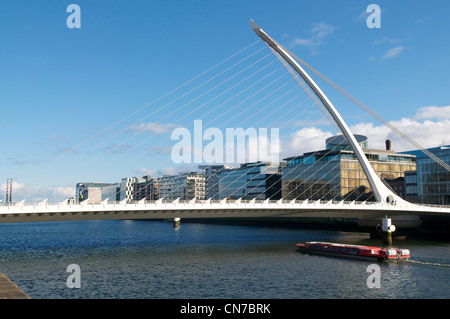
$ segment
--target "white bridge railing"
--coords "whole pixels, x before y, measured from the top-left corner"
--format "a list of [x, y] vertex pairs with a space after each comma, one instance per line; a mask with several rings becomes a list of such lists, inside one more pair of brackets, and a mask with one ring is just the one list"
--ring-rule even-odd
[[446, 205], [435, 205], [408, 203], [406, 204], [386, 203], [363, 201], [310, 200], [258, 200], [254, 199], [250, 200], [239, 199], [233, 200], [226, 199], [220, 200], [198, 200], [194, 199], [190, 200], [169, 200], [161, 199], [149, 201], [148, 200], [132, 201], [128, 200], [118, 201], [112, 201], [106, 200], [99, 202], [91, 202], [87, 201], [79, 203], [73, 204], [67, 202], [51, 203], [47, 201], [43, 201], [38, 203], [27, 203], [24, 201], [14, 203], [0, 204], [0, 214], [16, 213], [23, 211], [30, 213], [34, 212], [55, 211], [59, 211], [84, 212], [91, 209], [94, 210], [114, 211], [118, 209], [124, 209], [128, 210], [157, 209], [177, 208], [187, 210], [194, 209], [214, 209], [230, 207], [275, 209], [280, 208], [295, 208], [302, 209], [315, 207], [325, 209], [358, 209], [363, 210], [382, 209], [387, 211], [392, 210], [403, 210], [423, 212], [424, 211], [433, 211], [441, 213], [450, 213], [450, 206]]

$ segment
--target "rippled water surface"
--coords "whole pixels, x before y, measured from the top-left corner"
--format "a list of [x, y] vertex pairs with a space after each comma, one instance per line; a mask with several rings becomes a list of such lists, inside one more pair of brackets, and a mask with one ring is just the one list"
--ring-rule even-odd
[[[450, 243], [406, 240], [395, 242], [398, 247], [411, 249], [412, 262], [390, 263], [380, 263], [381, 287], [369, 289], [367, 285], [367, 268], [372, 262], [300, 254], [296, 249], [295, 243], [311, 240], [317, 240], [380, 246], [380, 241], [368, 239], [366, 234], [289, 229], [184, 223], [176, 230], [170, 222], [158, 221], [87, 221], [83, 222], [66, 222], [7, 224], [0, 224], [0, 271], [6, 275], [32, 298], [272, 298], [450, 298]], [[69, 274], [66, 267], [71, 264], [78, 264], [81, 270], [81, 288], [68, 288], [66, 282]]]

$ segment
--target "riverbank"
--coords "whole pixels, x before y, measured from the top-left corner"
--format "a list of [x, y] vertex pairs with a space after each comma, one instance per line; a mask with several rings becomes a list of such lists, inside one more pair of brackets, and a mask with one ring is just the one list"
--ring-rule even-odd
[[16, 285], [10, 280], [4, 274], [0, 273], [0, 299], [32, 299]]

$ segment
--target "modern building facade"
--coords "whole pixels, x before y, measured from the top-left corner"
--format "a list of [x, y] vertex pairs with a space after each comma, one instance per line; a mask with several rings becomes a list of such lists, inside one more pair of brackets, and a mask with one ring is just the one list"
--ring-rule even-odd
[[178, 199], [183, 200], [189, 200], [194, 199], [201, 200], [205, 199], [205, 174], [201, 172], [192, 172], [188, 173], [181, 173], [173, 176], [165, 175], [159, 179], [159, 199], [174, 200]]
[[[409, 202], [415, 203], [419, 203], [418, 191], [417, 176], [417, 171], [406, 171], [404, 180], [405, 186], [404, 185], [405, 191], [405, 200]], [[416, 162], [416, 166], [417, 168], [417, 164]]]
[[[398, 177], [393, 179], [389, 178], [385, 178], [385, 180], [388, 185], [400, 198], [405, 199], [406, 199], [405, 188], [405, 177]], [[405, 176], [407, 172], [404, 172], [404, 174]]]
[[219, 173], [225, 170], [233, 169], [233, 167], [229, 165], [200, 165], [198, 169], [202, 169], [205, 175], [205, 198], [208, 199], [219, 200]]
[[119, 200], [121, 201], [125, 200], [125, 199], [129, 201], [134, 200], [135, 187], [136, 178], [134, 177], [130, 177], [132, 178], [122, 178], [122, 179], [120, 183], [120, 195]]
[[151, 176], [145, 176], [141, 177], [137, 177], [123, 178], [120, 184], [120, 195], [119, 200], [137, 201], [142, 200], [154, 200], [158, 199], [158, 187], [159, 179], [152, 179]]
[[151, 178], [151, 176], [144, 176], [140, 178], [136, 178], [134, 186], [134, 199], [138, 201], [143, 200], [157, 200], [159, 194], [158, 190], [159, 180], [158, 178], [154, 179]]
[[[405, 185], [408, 191], [413, 195], [414, 186], [416, 189], [417, 203], [448, 205], [450, 204], [450, 172], [420, 150], [405, 152], [416, 156], [416, 172], [409, 173], [410, 179], [405, 181]], [[448, 145], [426, 149], [446, 163], [450, 165], [450, 145]], [[414, 174], [416, 177], [416, 184], [413, 183]]]
[[[318, 151], [306, 153], [300, 156], [286, 158], [287, 166], [282, 169], [282, 195], [283, 199], [339, 200], [374, 200], [369, 183], [354, 153], [350, 148], [347, 141], [340, 135], [326, 139], [326, 149]], [[404, 176], [404, 172], [416, 169], [415, 156], [407, 154], [398, 154], [391, 150], [389, 142], [386, 150], [378, 150], [368, 149], [367, 137], [360, 135], [354, 135], [376, 173], [382, 179], [389, 179], [393, 180]]]
[[120, 185], [117, 183], [76, 183], [76, 190], [75, 203], [80, 203], [86, 201], [90, 203], [99, 203], [104, 200], [108, 199], [114, 201], [119, 200], [120, 196]]
[[238, 168], [224, 170], [218, 173], [218, 185], [219, 199], [256, 199], [260, 200], [271, 199], [281, 199], [281, 168], [285, 163], [273, 162], [263, 162], [259, 162], [243, 164]]

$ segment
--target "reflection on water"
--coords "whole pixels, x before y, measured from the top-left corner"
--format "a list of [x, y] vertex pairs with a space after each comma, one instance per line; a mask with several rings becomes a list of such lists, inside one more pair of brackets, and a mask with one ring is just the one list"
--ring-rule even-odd
[[[286, 298], [449, 298], [450, 243], [410, 241], [398, 241], [398, 247], [410, 248], [413, 262], [389, 263], [380, 263], [381, 275], [381, 289], [368, 289], [366, 282], [369, 274], [366, 270], [370, 262], [302, 254], [296, 251], [295, 243], [316, 240], [371, 245], [380, 245], [379, 241], [370, 239], [364, 234], [288, 229], [183, 223], [179, 229], [174, 229], [170, 222], [150, 221], [88, 221], [18, 224], [0, 224], [0, 270], [33, 298]], [[67, 274], [66, 269], [69, 264], [78, 264], [81, 269], [81, 289], [69, 289], [66, 285]]]

